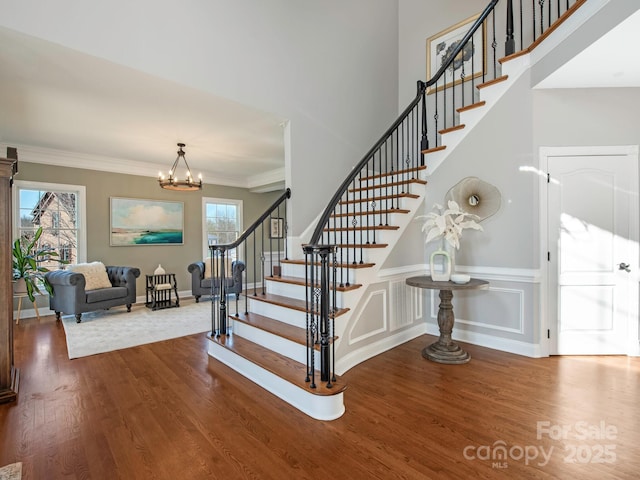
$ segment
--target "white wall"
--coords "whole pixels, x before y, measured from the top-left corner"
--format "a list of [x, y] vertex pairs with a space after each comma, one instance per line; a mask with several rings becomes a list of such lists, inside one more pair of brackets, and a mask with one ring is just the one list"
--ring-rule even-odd
[[267, 0], [187, 0], [180, 2], [157, 0], [94, 2], [67, 0], [52, 2], [41, 0], [0, 0], [0, 25], [74, 49], [282, 116], [290, 120], [290, 143], [287, 153], [289, 182], [296, 200], [292, 209], [292, 230], [295, 235], [305, 228], [331, 196], [345, 175], [385, 130], [397, 114], [398, 5], [396, 0]]
[[399, 0], [399, 52], [398, 56], [399, 66], [399, 105], [402, 110], [416, 95], [416, 84], [418, 80], [426, 81], [426, 43], [428, 38], [484, 10], [489, 2], [488, 0], [450, 0], [446, 1], [434, 0]]
[[[640, 133], [637, 128], [639, 114], [634, 106], [640, 101], [640, 89], [531, 90], [534, 85], [630, 12], [637, 10], [637, 2], [622, 0], [610, 3], [601, 13], [602, 27], [594, 20], [589, 22], [522, 76], [429, 178], [425, 206], [428, 211], [435, 202], [441, 202], [447, 190], [463, 177], [476, 176], [495, 185], [502, 192], [502, 207], [498, 213], [482, 223], [485, 231], [465, 233], [456, 260], [475, 275], [490, 280], [492, 289], [469, 299], [457, 294], [455, 338], [509, 351], [535, 356], [542, 352], [540, 299], [543, 282], [540, 276], [541, 250], [547, 246], [540, 243], [539, 174], [534, 171], [540, 167], [538, 153], [540, 146], [597, 145], [627, 145], [640, 143]], [[429, 36], [482, 10], [488, 2], [443, 2], [412, 0], [400, 0], [400, 42], [399, 103], [402, 108], [415, 94], [415, 79], [425, 77], [425, 41]], [[430, 333], [437, 333], [434, 305], [438, 299], [425, 293], [425, 317]]]

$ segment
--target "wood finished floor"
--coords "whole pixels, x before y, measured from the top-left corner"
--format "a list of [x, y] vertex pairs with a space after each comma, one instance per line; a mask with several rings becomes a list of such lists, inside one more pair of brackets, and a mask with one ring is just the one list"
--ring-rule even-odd
[[[531, 359], [466, 344], [473, 360], [467, 365], [443, 366], [421, 358], [421, 349], [434, 338], [425, 335], [361, 364], [343, 375], [349, 386], [345, 394], [346, 414], [335, 422], [316, 422], [205, 354], [207, 338], [202, 334], [69, 361], [63, 327], [51, 317], [24, 319], [15, 330], [15, 362], [22, 372], [18, 402], [0, 406], [0, 465], [23, 461], [23, 479], [468, 479], [473, 478], [546, 479], [636, 479], [640, 468], [640, 359], [623, 357], [559, 357]], [[556, 439], [537, 435], [537, 422], [548, 422], [554, 431], [563, 424], [572, 430]], [[508, 448], [506, 461], [483, 459], [502, 445]], [[603, 436], [602, 425], [609, 438], [580, 439], [581, 427], [588, 427], [592, 436]], [[526, 451], [539, 457], [528, 460], [519, 456]], [[541, 451], [552, 454], [546, 464]]]

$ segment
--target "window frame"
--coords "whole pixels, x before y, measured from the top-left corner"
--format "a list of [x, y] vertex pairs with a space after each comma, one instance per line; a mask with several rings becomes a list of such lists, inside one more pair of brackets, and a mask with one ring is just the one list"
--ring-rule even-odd
[[[223, 204], [236, 206], [237, 212], [237, 219], [239, 230], [239, 235], [244, 231], [243, 222], [243, 200], [238, 199], [207, 197], [202, 197], [202, 221], [201, 225], [202, 235], [202, 245], [203, 259], [208, 258], [209, 254], [207, 223], [207, 205], [212, 204]], [[238, 259], [242, 259], [242, 253], [241, 249], [237, 249], [236, 254]]]
[[86, 206], [86, 187], [82, 185], [61, 184], [55, 183], [33, 181], [15, 180], [12, 189], [12, 225], [13, 241], [17, 240], [20, 229], [20, 196], [19, 194], [20, 190], [32, 190], [62, 192], [75, 194], [77, 199], [76, 210], [77, 232], [77, 263], [86, 262], [87, 255]]

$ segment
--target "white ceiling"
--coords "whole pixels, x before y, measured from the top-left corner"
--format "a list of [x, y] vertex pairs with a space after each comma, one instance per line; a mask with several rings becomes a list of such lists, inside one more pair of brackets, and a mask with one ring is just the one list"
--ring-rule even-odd
[[78, 167], [154, 176], [161, 170], [166, 172], [175, 160], [178, 142], [185, 143], [186, 158], [195, 177], [201, 172], [205, 182], [253, 188], [257, 190], [282, 187], [284, 183], [283, 119], [218, 97], [4, 28], [0, 30], [0, 143], [18, 147], [19, 159], [58, 164], [73, 164]]
[[640, 9], [580, 53], [536, 86], [536, 88], [600, 88], [623, 87], [640, 87], [640, 63], [634, 49], [640, 42]]
[[[46, 163], [153, 176], [169, 169], [175, 159], [178, 141], [185, 143], [186, 157], [194, 175], [202, 173], [206, 183], [223, 184], [263, 190], [282, 188], [284, 180], [283, 118], [125, 67], [7, 29], [0, 29], [0, 143], [18, 147], [20, 159]], [[619, 45], [636, 45], [640, 43], [640, 10], [540, 83], [535, 88], [639, 87], [640, 83], [640, 62]]]

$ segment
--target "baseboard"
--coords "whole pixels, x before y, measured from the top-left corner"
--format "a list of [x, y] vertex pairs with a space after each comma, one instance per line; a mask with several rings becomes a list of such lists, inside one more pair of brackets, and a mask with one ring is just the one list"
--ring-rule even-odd
[[[501, 337], [497, 337], [475, 332], [465, 331], [457, 331], [454, 329], [452, 336], [454, 340], [479, 346], [533, 358], [539, 358], [543, 357], [541, 345], [537, 344], [532, 344], [516, 340]], [[428, 324], [426, 333], [435, 336], [439, 336], [439, 330], [437, 325], [433, 324]]]

